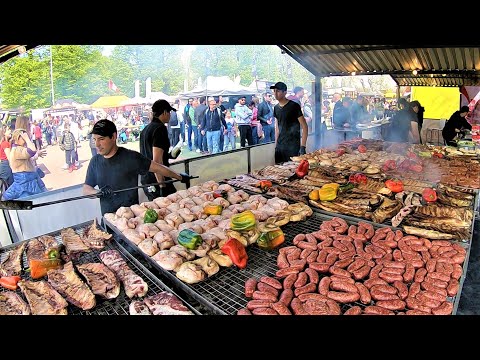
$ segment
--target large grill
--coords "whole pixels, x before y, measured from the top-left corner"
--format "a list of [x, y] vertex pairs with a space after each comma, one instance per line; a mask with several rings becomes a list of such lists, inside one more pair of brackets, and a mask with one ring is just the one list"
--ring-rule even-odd
[[[100, 250], [93, 250], [88, 253], [82, 253], [80, 257], [73, 261], [74, 265], [88, 263], [101, 263], [99, 255], [102, 251], [109, 250], [116, 250], [121, 253], [123, 258], [131, 269], [145, 281], [148, 285], [148, 292], [145, 297], [154, 295], [164, 291], [175, 293], [169, 288], [146, 268], [118, 243], [112, 239], [108, 241], [104, 249]], [[90, 310], [83, 310], [73, 305], [69, 304], [67, 309], [69, 315], [129, 315], [129, 304], [134, 300], [127, 297], [122, 284], [120, 293], [118, 297], [114, 299], [103, 299], [96, 295], [96, 306]], [[32, 280], [27, 270], [28, 266], [26, 255], [24, 250], [22, 262], [23, 262], [22, 279]], [[91, 225], [93, 221], [89, 221], [72, 227], [79, 236]], [[0, 249], [0, 256], [2, 260], [7, 252], [21, 244], [16, 243]], [[56, 231], [46, 235], [54, 236], [57, 241], [61, 243], [60, 231]], [[199, 315], [199, 312], [179, 297], [190, 310]], [[20, 289], [15, 291], [26, 301]], [[6, 290], [2, 287], [0, 287], [0, 293]], [[32, 239], [23, 241], [29, 242]], [[82, 276], [77, 272], [81, 278]]]
[[[244, 285], [246, 280], [251, 277], [259, 278], [263, 276], [275, 277], [275, 273], [278, 269], [277, 264], [278, 249], [267, 251], [262, 250], [255, 245], [251, 245], [246, 249], [249, 257], [247, 268], [241, 270], [235, 267], [223, 268], [215, 275], [199, 283], [191, 285], [179, 280], [172, 271], [166, 271], [147, 255], [142, 252], [134, 243], [129, 240], [113, 225], [104, 219], [107, 226], [113, 230], [120, 240], [124, 242], [140, 256], [150, 263], [160, 276], [165, 276], [174, 281], [177, 287], [193, 297], [215, 314], [236, 314], [237, 310], [246, 307], [248, 300], [244, 295]], [[318, 230], [322, 221], [329, 220], [333, 217], [316, 212], [305, 221], [297, 222], [292, 222], [282, 227], [285, 235], [285, 242], [282, 246], [292, 245], [293, 238], [300, 233], [310, 233]], [[467, 256], [464, 266], [464, 273], [461, 278], [459, 292], [455, 298], [449, 298], [454, 304], [454, 315], [456, 311], [468, 263], [469, 246], [464, 244], [467, 250]], [[365, 308], [364, 304], [358, 302], [341, 305], [342, 312], [356, 305]], [[360, 220], [347, 219], [348, 224], [357, 224]], [[374, 228], [383, 227], [375, 223]]]

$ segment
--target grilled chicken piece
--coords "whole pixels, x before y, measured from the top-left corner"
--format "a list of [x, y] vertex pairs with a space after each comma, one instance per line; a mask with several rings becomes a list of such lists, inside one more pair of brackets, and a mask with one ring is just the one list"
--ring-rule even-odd
[[173, 203], [169, 205], [165, 208], [167, 209], [171, 212], [169, 213], [176, 213], [180, 208], [179, 202], [171, 202]]
[[153, 239], [151, 238], [147, 238], [141, 242], [138, 246], [144, 253], [151, 257], [152, 256], [156, 254], [160, 249], [157, 242]]
[[131, 269], [129, 267], [118, 251], [114, 250], [108, 250], [100, 253], [100, 257], [103, 263], [113, 271], [120, 280], [123, 283], [126, 295], [130, 298], [134, 296], [143, 297], [148, 291], [148, 286], [146, 282]]
[[145, 297], [144, 302], [153, 315], [194, 315], [187, 307], [183, 305], [182, 301], [175, 296], [174, 294], [166, 292], [162, 292], [146, 298]]
[[22, 269], [22, 264], [21, 260], [22, 258], [23, 252], [26, 246], [25, 242], [20, 245], [16, 247], [12, 250], [8, 252], [1, 262], [0, 265], [0, 276], [8, 276], [19, 275]]
[[138, 205], [139, 204], [135, 204], [131, 206], [130, 207], [130, 208], [133, 212], [136, 217], [141, 217], [143, 218], [146, 211], [147, 210], [149, 210], [146, 207]]
[[[167, 221], [168, 224], [172, 226], [176, 229], [178, 229], [178, 227], [181, 223], [185, 222], [183, 218], [175, 212], [173, 212], [165, 216], [164, 220]], [[177, 206], [179, 205], [177, 204], [176, 204]]]
[[233, 187], [227, 184], [220, 184], [217, 189], [217, 190], [222, 191], [230, 192], [234, 192], [236, 190]]
[[241, 196], [241, 195], [236, 192], [230, 192], [232, 193], [228, 193], [227, 198], [228, 202], [233, 205], [242, 202], [243, 200]]
[[177, 278], [189, 284], [197, 283], [203, 280], [207, 277], [205, 272], [203, 271], [201, 266], [190, 261], [181, 264], [176, 274]]
[[113, 224], [114, 224], [117, 218], [116, 214], [112, 213], [105, 213], [104, 216], [105, 219], [109, 222]]
[[70, 261], [65, 264], [62, 269], [52, 269], [47, 272], [48, 282], [70, 303], [84, 310], [88, 310], [94, 307], [96, 304], [95, 296], [90, 289], [80, 278], [75, 272], [73, 267], [73, 263]]
[[117, 227], [118, 230], [122, 232], [126, 229], [130, 228], [129, 224], [130, 218], [128, 221], [126, 218], [122, 217], [117, 217], [117, 218], [113, 224]]
[[188, 249], [181, 245], [176, 245], [172, 247], [169, 250], [174, 252], [181, 256], [188, 261], [191, 260], [192, 260], [195, 258], [195, 254], [194, 254]]
[[189, 191], [187, 190], [179, 190], [181, 191], [177, 191], [176, 194], [180, 196], [182, 199], [189, 198], [191, 195]]
[[217, 205], [222, 205], [224, 209], [231, 205], [230, 204], [226, 199], [220, 197], [215, 199], [211, 202]]
[[182, 256], [175, 252], [168, 250], [164, 250], [160, 251], [151, 258], [156, 261], [163, 269], [168, 270], [174, 270], [178, 268], [184, 261], [185, 260]]
[[122, 232], [122, 233], [127, 239], [131, 241], [137, 245], [145, 239], [145, 234], [141, 234], [137, 231], [134, 229], [127, 229]]
[[16, 293], [12, 291], [5, 291], [0, 293], [0, 315], [30, 315], [30, 308], [26, 302]]
[[183, 196], [178, 195], [178, 193], [173, 193], [167, 196], [167, 198], [171, 200], [173, 203], [177, 203], [184, 198], [181, 197]]
[[146, 239], [147, 237], [153, 238], [155, 235], [159, 230], [153, 223], [146, 223], [139, 225], [135, 230], [139, 232], [140, 234], [144, 234]]
[[67, 309], [68, 303], [48, 282], [43, 280], [37, 281], [20, 280], [18, 285], [25, 296], [30, 307], [32, 315], [67, 315]]
[[198, 218], [192, 213], [190, 209], [186, 208], [180, 208], [177, 212], [177, 214], [181, 216], [185, 222], [190, 222]]
[[120, 291], [120, 283], [117, 279], [114, 273], [105, 265], [101, 263], [85, 263], [87, 264], [76, 265], [77, 269], [85, 278], [87, 282], [91, 288], [93, 293], [107, 299], [114, 299], [119, 295]]
[[212, 191], [216, 190], [219, 186], [220, 185], [216, 182], [212, 180], [211, 180], [204, 182], [201, 186], [202, 190], [206, 192]]
[[136, 216], [135, 215], [131, 209], [130, 207], [120, 207], [115, 213], [117, 217], [123, 217], [127, 219], [127, 220], [132, 218]]
[[417, 236], [433, 240], [447, 239], [446, 240], [455, 238], [455, 236], [451, 234], [447, 234], [432, 230], [423, 229], [411, 226], [403, 226], [403, 230], [408, 234]]
[[172, 201], [169, 199], [165, 197], [158, 197], [153, 200], [157, 205], [160, 208], [165, 208], [171, 204], [172, 204]]
[[139, 226], [144, 223], [144, 222], [143, 218], [139, 217], [136, 217], [129, 219], [127, 223], [129, 229], [135, 229]]
[[155, 235], [153, 239], [157, 242], [159, 250], [163, 250], [168, 249], [175, 245], [175, 244], [170, 234], [162, 231], [158, 231]]
[[225, 267], [229, 267], [233, 265], [233, 263], [229, 256], [225, 254], [218, 248], [208, 252], [207, 255], [215, 261], [221, 266]]
[[218, 272], [220, 268], [217, 262], [207, 256], [203, 257], [193, 261], [193, 263], [194, 263], [201, 266], [203, 271], [207, 274], [208, 277], [212, 276]]
[[138, 300], [133, 300], [129, 306], [129, 314], [132, 315], [152, 315], [151, 311], [149, 309], [145, 303], [144, 301]]
[[90, 247], [85, 244], [80, 236], [71, 228], [61, 229], [61, 234], [62, 242], [65, 247], [67, 255], [74, 255], [79, 254], [85, 252], [89, 252], [91, 251]]
[[202, 201], [202, 205], [198, 205], [194, 206], [190, 209], [191, 213], [194, 215], [196, 219], [204, 219], [208, 217], [209, 216], [205, 214], [203, 210], [203, 203]]
[[159, 229], [159, 230], [167, 233], [175, 229], [174, 228], [174, 227], [170, 225], [164, 220], [158, 220], [154, 223]]
[[205, 201], [201, 198], [198, 196], [194, 196], [196, 197], [192, 197], [191, 200], [198, 206], [202, 206], [202, 208]]
[[190, 198], [183, 198], [179, 203], [180, 208], [189, 208], [187, 209], [193, 208], [191, 207], [198, 205]]

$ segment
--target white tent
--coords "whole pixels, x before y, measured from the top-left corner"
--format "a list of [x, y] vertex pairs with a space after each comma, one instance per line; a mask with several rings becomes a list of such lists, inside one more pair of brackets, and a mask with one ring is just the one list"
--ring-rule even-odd
[[192, 97], [211, 96], [224, 96], [247, 95], [251, 95], [255, 94], [255, 90], [238, 84], [233, 81], [227, 76], [218, 77], [208, 76], [206, 80], [199, 86], [195, 87], [195, 88], [188, 92], [180, 93], [179, 96], [180, 98], [184, 99]]
[[147, 98], [147, 103], [152, 104], [156, 101], [160, 99], [162, 99], [166, 100], [170, 103], [172, 103], [178, 98], [175, 96], [171, 96], [166, 94], [162, 92], [151, 92], [149, 98]]

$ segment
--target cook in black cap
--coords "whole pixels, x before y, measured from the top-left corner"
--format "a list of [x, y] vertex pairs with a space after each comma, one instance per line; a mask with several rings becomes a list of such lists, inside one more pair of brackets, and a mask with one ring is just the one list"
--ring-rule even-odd
[[[184, 183], [188, 183], [190, 178], [188, 174], [180, 174], [173, 171], [167, 167], [159, 164], [149, 159], [138, 152], [117, 145], [117, 130], [115, 125], [112, 121], [105, 119], [101, 119], [95, 124], [91, 132], [97, 150], [97, 154], [91, 158], [87, 171], [85, 182], [83, 186], [83, 195], [95, 194], [100, 198], [101, 214], [110, 213], [114, 213], [122, 206], [127, 207], [139, 203], [138, 193], [137, 189], [115, 193], [114, 191], [138, 186], [138, 175], [153, 172], [159, 174], [159, 176], [168, 176], [180, 180]], [[98, 186], [100, 191], [96, 190], [94, 186]]]
[[462, 106], [459, 111], [455, 111], [447, 122], [446, 122], [442, 131], [442, 135], [447, 145], [454, 146], [458, 146], [454, 139], [459, 133], [464, 134], [463, 130], [467, 129], [471, 130], [472, 127], [465, 118], [469, 111], [469, 106]]
[[286, 98], [287, 86], [282, 82], [278, 82], [270, 87], [274, 91], [274, 95], [278, 103], [274, 108], [274, 116], [277, 121], [275, 122], [276, 130], [275, 132], [276, 136], [275, 163], [278, 163], [290, 161], [292, 157], [303, 155], [306, 153], [306, 144], [308, 133], [308, 127], [299, 104]]

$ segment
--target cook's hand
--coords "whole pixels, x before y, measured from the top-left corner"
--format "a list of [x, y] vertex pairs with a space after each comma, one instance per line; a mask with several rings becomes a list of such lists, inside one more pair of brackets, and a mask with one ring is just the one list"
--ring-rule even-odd
[[114, 195], [113, 193], [113, 189], [108, 185], [104, 185], [106, 186], [101, 187], [99, 192], [97, 193], [97, 197], [102, 198], [109, 198]]
[[181, 173], [179, 174], [181, 177], [181, 183], [187, 183], [187, 181], [189, 181], [192, 177], [192, 176], [186, 173]]
[[306, 153], [306, 147], [304, 146], [300, 146], [300, 149], [298, 154], [299, 156], [301, 155], [305, 155]]

